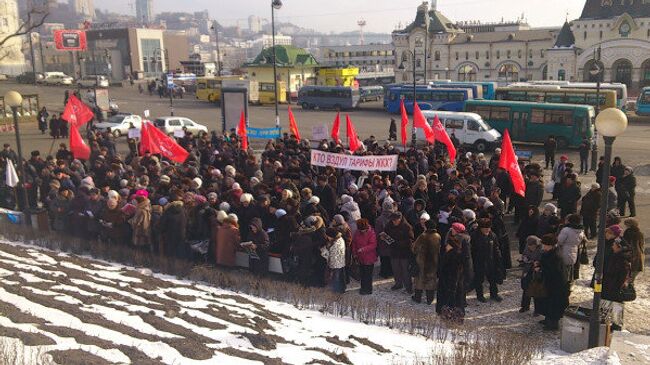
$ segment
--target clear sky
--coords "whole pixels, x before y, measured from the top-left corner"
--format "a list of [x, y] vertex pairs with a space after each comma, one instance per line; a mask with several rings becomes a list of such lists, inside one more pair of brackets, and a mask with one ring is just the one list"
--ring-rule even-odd
[[[284, 5], [277, 13], [278, 19], [323, 32], [357, 30], [356, 21], [362, 18], [367, 22], [366, 31], [377, 32], [392, 32], [401, 21], [402, 25], [413, 20], [417, 7], [422, 0], [282, 0]], [[579, 17], [585, 0], [438, 0], [438, 9], [453, 21], [478, 20], [485, 22], [517, 19], [523, 14], [532, 26], [561, 26], [567, 16], [571, 20]], [[209, 10], [211, 17], [226, 25], [235, 25], [239, 19], [241, 27], [247, 27], [247, 19], [250, 14], [270, 18], [270, 0], [154, 0], [154, 12], [171, 11], [188, 11]], [[97, 8], [126, 13], [135, 13], [133, 5], [136, 0], [112, 0], [110, 1], [95, 1]]]

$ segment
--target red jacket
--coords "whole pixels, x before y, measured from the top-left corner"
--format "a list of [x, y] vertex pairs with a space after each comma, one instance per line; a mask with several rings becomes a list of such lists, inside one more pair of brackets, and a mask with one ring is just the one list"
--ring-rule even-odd
[[377, 242], [374, 230], [371, 227], [365, 232], [357, 230], [354, 234], [352, 240], [352, 255], [357, 258], [362, 265], [373, 265], [377, 260]]

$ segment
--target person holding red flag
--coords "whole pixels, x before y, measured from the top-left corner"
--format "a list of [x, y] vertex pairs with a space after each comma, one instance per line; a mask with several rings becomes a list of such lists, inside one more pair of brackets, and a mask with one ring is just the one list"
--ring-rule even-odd
[[449, 155], [451, 165], [455, 164], [456, 156], [457, 151], [451, 139], [447, 133], [444, 127], [436, 114], [433, 124], [432, 128], [434, 133], [435, 139], [439, 141], [446, 146], [447, 151]]
[[346, 127], [347, 136], [349, 143], [350, 151], [355, 152], [360, 148], [362, 144], [358, 137], [353, 124], [348, 114], [346, 114]]
[[92, 110], [84, 103], [80, 100], [73, 94], [71, 94], [66, 105], [63, 114], [62, 112], [61, 118], [65, 120], [72, 125], [82, 126], [90, 121], [94, 118], [94, 114]]
[[248, 144], [247, 129], [245, 114], [243, 110], [242, 110], [240, 115], [240, 119], [239, 124], [237, 130], [237, 135], [240, 137], [241, 141], [241, 149], [247, 152], [248, 148]]
[[143, 122], [143, 130], [146, 130], [149, 145], [145, 152], [148, 151], [151, 153], [159, 153], [164, 157], [172, 161], [179, 163], [184, 163], [189, 156], [189, 152], [179, 145], [174, 139], [155, 127], [149, 122]]
[[290, 128], [290, 132], [295, 136], [298, 141], [302, 140], [301, 139], [299, 131], [294, 115], [290, 106], [288, 106], [288, 113]]
[[424, 131], [425, 137], [429, 144], [435, 144], [435, 136], [434, 132], [432, 128], [427, 121], [419, 107], [418, 103], [414, 103], [413, 119], [414, 127], [418, 128], [422, 128]]
[[520, 168], [517, 159], [508, 130], [506, 129], [503, 135], [503, 140], [501, 150], [501, 154], [498, 167], [503, 169], [508, 172], [512, 183], [514, 192], [522, 197], [525, 197], [525, 190], [526, 188], [524, 179]]
[[330, 134], [332, 139], [335, 143], [339, 144], [341, 143], [339, 134], [340, 126], [340, 114], [341, 113], [337, 112], [334, 122], [333, 121], [333, 126]]
[[91, 151], [89, 146], [85, 143], [79, 132], [77, 125], [71, 123], [70, 128], [70, 132], [69, 141], [70, 149], [75, 159], [88, 160], [90, 157]]
[[409, 122], [408, 117], [403, 99], [402, 99], [400, 104], [401, 116], [401, 140], [402, 144], [404, 147], [404, 149], [406, 149], [407, 135], [407, 127]]

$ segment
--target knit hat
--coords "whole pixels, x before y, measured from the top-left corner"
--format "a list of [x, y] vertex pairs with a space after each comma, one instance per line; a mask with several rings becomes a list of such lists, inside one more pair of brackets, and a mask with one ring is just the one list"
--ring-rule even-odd
[[213, 199], [217, 199], [218, 197], [217, 193], [213, 192], [211, 192], [207, 194], [207, 198], [208, 200]]
[[392, 202], [386, 201], [384, 201], [382, 205], [382, 211], [388, 211], [392, 212], [394, 210], [394, 206]]
[[488, 209], [494, 206], [494, 204], [489, 200], [488, 200], [484, 203], [483, 207], [484, 209]]
[[244, 193], [240, 198], [240, 202], [243, 203], [245, 202], [250, 203], [252, 201], [253, 197], [252, 195], [248, 193]]
[[400, 219], [401, 220], [403, 216], [401, 212], [395, 212], [391, 214], [390, 219], [392, 220], [396, 220]]
[[232, 189], [235, 190], [241, 190], [241, 187], [239, 183], [236, 182], [232, 184]]
[[600, 184], [596, 183], [592, 183], [591, 185], [591, 189], [593, 190], [597, 190], [600, 189]]
[[234, 176], [236, 172], [235, 168], [233, 166], [229, 165], [227, 165], [224, 169], [224, 170], [227, 175], [231, 175]]
[[556, 214], [558, 209], [557, 208], [554, 204], [550, 203], [548, 203], [544, 206], [544, 210], [549, 210], [551, 213]]
[[234, 222], [238, 222], [239, 220], [238, 216], [234, 214], [230, 213], [232, 214], [228, 214], [228, 218], [232, 219]]
[[278, 219], [286, 215], [288, 213], [283, 209], [279, 209], [275, 211], [275, 215], [277, 219]]
[[348, 196], [350, 195], [343, 194], [341, 197], [342, 204], [345, 204], [353, 201], [352, 197]]
[[121, 179], [119, 183], [120, 187], [123, 188], [127, 187], [128, 183], [129, 182], [125, 179]]
[[159, 180], [162, 183], [170, 183], [171, 181], [170, 177], [166, 175], [162, 175]]
[[540, 243], [541, 245], [541, 239], [538, 237], [534, 235], [531, 235], [526, 238], [526, 243], [527, 245], [531, 245], [538, 246]]
[[256, 170], [254, 174], [254, 177], [261, 181], [263, 178], [263, 172], [260, 170]]
[[167, 205], [168, 203], [168, 199], [164, 197], [163, 197], [158, 200], [158, 205], [163, 206], [163, 207]]
[[339, 214], [338, 214], [333, 217], [333, 221], [338, 225], [345, 223], [345, 220], [343, 216]]
[[500, 154], [502, 150], [500, 149], [502, 148], [495, 148], [495, 154]]
[[203, 182], [201, 178], [197, 177], [192, 180], [194, 184], [198, 185], [196, 186], [196, 190], [197, 189], [201, 188]]
[[568, 156], [566, 155], [562, 155], [560, 158], [561, 161], [568, 161]]
[[462, 211], [463, 217], [465, 220], [470, 221], [474, 220], [476, 219], [476, 215], [474, 211], [470, 209], [466, 209]]
[[357, 185], [353, 183], [349, 185], [348, 190], [352, 193], [354, 193], [358, 191], [359, 190]]
[[613, 233], [616, 237], [620, 237], [622, 232], [622, 230], [620, 226], [618, 225], [614, 225], [607, 227], [607, 231], [608, 230]]
[[260, 180], [256, 177], [251, 177], [250, 179], [250, 183], [251, 187], [253, 187], [259, 184], [260, 182]]
[[230, 209], [230, 204], [226, 202], [223, 202], [219, 205], [219, 209], [227, 213]]
[[316, 196], [312, 196], [309, 200], [308, 202], [312, 204], [319, 204], [320, 202], [320, 198]]
[[451, 228], [457, 233], [464, 233], [466, 229], [464, 225], [460, 223], [456, 222], [457, 223], [453, 223]]
[[429, 221], [431, 218], [429, 214], [425, 212], [424, 213], [420, 215], [419, 219], [422, 221], [422, 220], [427, 221]]
[[109, 190], [107, 194], [107, 198], [110, 199], [118, 199], [119, 197], [119, 193], [117, 191], [113, 190]]
[[615, 183], [617, 180], [618, 179], [614, 176], [609, 176], [609, 182], [611, 183]]
[[148, 198], [149, 194], [150, 193], [146, 190], [142, 189], [141, 190], [137, 190], [135, 194], [136, 198], [137, 196], [141, 196], [147, 198]]

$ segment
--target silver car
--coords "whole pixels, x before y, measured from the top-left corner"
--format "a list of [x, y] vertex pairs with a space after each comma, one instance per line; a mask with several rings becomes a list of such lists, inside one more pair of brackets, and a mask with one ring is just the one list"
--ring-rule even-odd
[[77, 85], [81, 88], [91, 88], [96, 86], [103, 88], [109, 88], [109, 82], [105, 75], [87, 75], [77, 80]]
[[139, 115], [120, 113], [110, 117], [105, 121], [100, 123], [96, 123], [93, 127], [102, 132], [109, 132], [116, 138], [117, 138], [123, 135], [127, 135], [129, 130], [132, 126], [138, 129], [140, 129], [142, 125], [142, 119]]
[[170, 135], [174, 135], [175, 132], [184, 130], [185, 129], [190, 132], [196, 135], [200, 132], [208, 133], [208, 128], [189, 119], [190, 118], [169, 116], [167, 117], [163, 117], [157, 118], [154, 122], [155, 126], [166, 134]]

